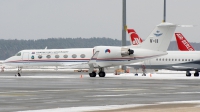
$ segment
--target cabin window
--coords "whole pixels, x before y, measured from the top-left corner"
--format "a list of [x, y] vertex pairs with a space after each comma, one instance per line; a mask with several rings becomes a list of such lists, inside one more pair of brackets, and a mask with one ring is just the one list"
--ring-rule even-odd
[[180, 61], [180, 59], [177, 60]]
[[51, 56], [49, 55], [47, 55], [46, 58], [51, 58]]
[[184, 59], [181, 60], [184, 61]]
[[161, 58], [158, 60], [161, 61]]
[[177, 59], [174, 60], [177, 61]]
[[164, 58], [161, 60], [164, 61]]
[[78, 55], [74, 54], [73, 53], [72, 58], [76, 58], [77, 56]]
[[166, 60], [167, 62], [167, 59]]
[[14, 56], [21, 56], [21, 52], [19, 52]]
[[39, 55], [38, 58], [41, 59], [42, 57], [42, 55]]
[[170, 62], [170, 59], [169, 60]]
[[193, 62], [193, 59], [192, 60]]
[[190, 61], [190, 59], [187, 60]]
[[59, 55], [55, 55], [55, 58], [59, 58]]
[[187, 59], [184, 60], [187, 61]]
[[171, 60], [174, 61], [174, 59]]
[[68, 58], [68, 55], [65, 55], [62, 57], [67, 58]]
[[85, 54], [81, 54], [80, 56], [81, 58], [85, 58]]

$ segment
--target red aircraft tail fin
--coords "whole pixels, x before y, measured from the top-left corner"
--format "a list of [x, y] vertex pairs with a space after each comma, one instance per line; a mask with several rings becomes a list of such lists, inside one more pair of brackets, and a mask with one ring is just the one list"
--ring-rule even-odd
[[194, 51], [194, 49], [186, 39], [181, 33], [175, 33], [177, 44], [180, 51]]

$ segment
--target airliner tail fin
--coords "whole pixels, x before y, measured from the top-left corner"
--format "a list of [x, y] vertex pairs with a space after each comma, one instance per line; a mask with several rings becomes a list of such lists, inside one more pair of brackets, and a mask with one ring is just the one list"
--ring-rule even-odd
[[130, 41], [131, 45], [137, 45], [143, 42], [142, 41], [142, 40], [135, 31], [134, 29], [127, 29], [127, 31], [130, 36]]
[[194, 51], [194, 49], [184, 36], [180, 33], [175, 33], [177, 44], [179, 50], [182, 51]]

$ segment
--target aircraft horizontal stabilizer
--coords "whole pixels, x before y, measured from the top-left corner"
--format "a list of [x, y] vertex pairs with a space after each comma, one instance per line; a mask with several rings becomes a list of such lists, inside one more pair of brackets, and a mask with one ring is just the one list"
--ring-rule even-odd
[[194, 27], [198, 25], [196, 25], [177, 25], [177, 27]]

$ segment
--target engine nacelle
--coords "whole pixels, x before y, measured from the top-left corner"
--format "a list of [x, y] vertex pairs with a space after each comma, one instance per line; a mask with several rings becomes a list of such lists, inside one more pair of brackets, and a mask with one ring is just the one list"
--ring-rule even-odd
[[115, 64], [120, 62], [123, 61], [128, 61], [131, 59], [129, 58], [134, 58], [134, 56], [132, 54], [135, 52], [132, 49], [124, 47], [110, 46], [97, 46], [95, 47], [94, 48], [94, 52], [95, 54], [98, 50], [98, 55], [97, 53], [95, 57], [94, 55], [94, 59], [96, 59], [96, 62], [95, 63], [99, 66], [103, 67], [104, 66], [108, 66], [115, 65]]
[[127, 56], [128, 56], [134, 53], [134, 50], [132, 50], [129, 48], [121, 48], [121, 55], [122, 57]]

